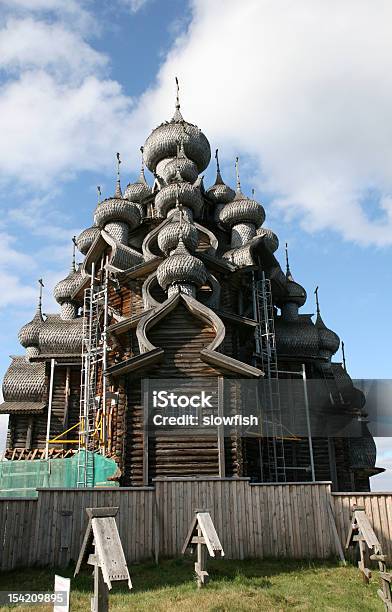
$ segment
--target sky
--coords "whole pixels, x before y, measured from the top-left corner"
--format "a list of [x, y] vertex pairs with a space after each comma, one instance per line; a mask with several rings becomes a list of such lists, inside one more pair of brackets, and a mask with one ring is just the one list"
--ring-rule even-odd
[[[114, 191], [116, 151], [121, 152], [123, 185], [137, 176], [140, 164], [139, 149], [153, 128], [172, 116], [175, 96], [174, 76], [179, 78], [183, 117], [199, 126], [208, 137], [212, 149], [219, 148], [223, 178], [233, 186], [235, 179], [234, 158], [239, 155], [242, 190], [250, 195], [252, 187], [267, 212], [266, 224], [280, 236], [279, 261], [284, 262], [284, 242], [288, 242], [292, 274], [306, 289], [309, 297], [302, 312], [315, 313], [313, 289], [318, 285], [323, 320], [345, 341], [347, 365], [352, 378], [391, 378], [392, 327], [390, 323], [392, 226], [392, 40], [390, 36], [392, 4], [387, 0], [244, 0], [0, 0], [0, 327], [1, 331], [0, 376], [6, 371], [10, 354], [22, 354], [16, 332], [32, 317], [37, 295], [37, 278], [44, 277], [44, 312], [57, 311], [51, 288], [69, 272], [72, 236], [91, 224], [98, 184], [106, 197]], [[378, 439], [378, 465], [389, 469], [373, 479], [373, 489], [392, 489], [392, 446], [387, 438]], [[214, 181], [213, 163], [204, 175], [206, 187]], [[5, 418], [0, 418], [0, 435], [4, 440]]]

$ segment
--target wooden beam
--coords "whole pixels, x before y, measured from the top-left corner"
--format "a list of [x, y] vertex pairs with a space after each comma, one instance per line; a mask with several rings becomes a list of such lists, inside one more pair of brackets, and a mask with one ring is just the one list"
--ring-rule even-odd
[[64, 429], [66, 429], [68, 424], [69, 403], [70, 391], [70, 373], [71, 371], [69, 366], [67, 366], [66, 370], [65, 387], [64, 395], [65, 393], [64, 404], [63, 425]]
[[33, 425], [34, 421], [32, 416], [29, 416], [28, 422], [28, 426], [27, 430], [25, 448], [30, 451], [32, 445], [32, 441]]
[[108, 599], [109, 592], [108, 587], [104, 580], [102, 570], [98, 565], [94, 565], [94, 595], [91, 601], [91, 612], [109, 612], [109, 597]]
[[148, 387], [149, 383], [148, 379], [144, 379], [143, 384], [143, 447], [143, 485], [146, 486], [148, 485], [149, 475], [149, 447], [148, 441], [149, 409], [149, 389]]
[[[219, 477], [226, 477], [225, 464], [225, 459], [224, 436], [224, 428], [223, 424], [217, 425], [218, 441], [218, 451], [219, 473]], [[224, 409], [224, 377], [220, 376], [218, 378], [218, 416], [223, 417]]]

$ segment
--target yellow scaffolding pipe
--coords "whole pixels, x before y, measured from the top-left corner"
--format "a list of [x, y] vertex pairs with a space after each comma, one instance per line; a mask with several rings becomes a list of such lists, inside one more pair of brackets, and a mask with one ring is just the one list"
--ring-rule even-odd
[[70, 431], [74, 429], [80, 425], [82, 421], [80, 421], [71, 427], [54, 438], [48, 441], [49, 445], [57, 442], [61, 442], [62, 444], [77, 443], [79, 442], [79, 439], [75, 440], [63, 440], [59, 438], [62, 438], [60, 437], [65, 435]]
[[[61, 437], [66, 435], [69, 432], [80, 426], [82, 431], [84, 427], [84, 417], [77, 423], [52, 439], [48, 440], [48, 444], [53, 444], [59, 442], [62, 444], [73, 444], [81, 442], [82, 444], [84, 441], [84, 436], [80, 435], [78, 439], [64, 440]], [[93, 432], [93, 436], [98, 438], [101, 444], [103, 443], [103, 426], [102, 428], [103, 414], [99, 418], [95, 431]]]

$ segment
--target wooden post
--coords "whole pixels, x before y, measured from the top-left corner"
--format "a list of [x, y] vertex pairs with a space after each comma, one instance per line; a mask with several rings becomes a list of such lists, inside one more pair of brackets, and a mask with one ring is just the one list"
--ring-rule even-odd
[[54, 373], [55, 365], [55, 359], [51, 359], [50, 379], [49, 390], [48, 411], [47, 422], [46, 435], [45, 456], [46, 461], [49, 455], [49, 441], [50, 437], [51, 419], [52, 410], [53, 388]]
[[31, 415], [28, 419], [28, 425], [26, 437], [25, 449], [30, 450], [31, 450], [32, 446], [32, 441], [33, 425], [34, 421], [32, 416]]
[[305, 405], [305, 412], [307, 427], [308, 440], [310, 460], [312, 480], [312, 482], [316, 482], [314, 461], [313, 447], [310, 418], [309, 411], [309, 403], [307, 387], [306, 370], [305, 364], [302, 364], [302, 374], [304, 395]]
[[63, 426], [65, 430], [66, 429], [68, 425], [69, 412], [69, 408], [70, 386], [70, 377], [71, 369], [68, 365], [66, 369], [65, 386], [65, 390], [64, 395], [65, 393], [64, 405]]
[[384, 604], [384, 609], [388, 612], [392, 612], [392, 597], [391, 588], [392, 574], [386, 572], [386, 557], [382, 552], [381, 545], [372, 527], [363, 507], [353, 506], [353, 514], [346, 544], [346, 548], [358, 542], [360, 554], [360, 559], [358, 566], [362, 573], [364, 582], [368, 583], [371, 576], [370, 570], [366, 567], [367, 563], [368, 551], [371, 550], [374, 552], [370, 556], [370, 560], [378, 562], [380, 573], [380, 579], [382, 588], [376, 592]]
[[101, 568], [97, 564], [94, 567], [94, 594], [91, 600], [91, 612], [109, 612], [108, 593], [109, 593], [108, 588], [104, 580]]
[[108, 256], [106, 256], [105, 267], [105, 276], [104, 285], [105, 289], [104, 300], [104, 310], [103, 333], [103, 344], [102, 367], [102, 421], [101, 440], [104, 452], [107, 450], [107, 376], [106, 372], [107, 366], [107, 361], [108, 341], [107, 343], [108, 334], [107, 330], [108, 324], [108, 296], [109, 292], [108, 288], [109, 280], [109, 272], [106, 266], [108, 263]]
[[365, 543], [363, 539], [358, 539], [359, 548], [360, 556], [360, 561], [358, 562], [358, 566], [361, 571], [363, 580], [365, 584], [368, 584], [371, 577], [371, 572], [366, 566], [366, 556]]
[[196, 550], [197, 555], [197, 559], [194, 566], [197, 579], [197, 585], [200, 589], [207, 584], [209, 577], [206, 568], [206, 557], [207, 549], [211, 557], [223, 557], [224, 553], [209, 512], [205, 510], [196, 510], [194, 519], [192, 521], [182, 549], [182, 555], [189, 548], [192, 552]]
[[149, 451], [148, 447], [149, 439], [149, 433], [148, 429], [149, 423], [149, 380], [144, 378], [143, 383], [143, 412], [144, 416], [143, 433], [143, 485], [148, 487], [149, 477]]
[[[225, 459], [224, 436], [224, 425], [217, 425], [218, 441], [218, 451], [219, 473], [219, 477], [225, 477]], [[218, 378], [218, 416], [223, 417], [224, 411], [224, 377], [220, 376]]]
[[203, 543], [203, 538], [201, 529], [198, 525], [197, 532], [197, 560], [195, 563], [195, 570], [197, 578], [197, 582], [198, 588], [201, 588], [207, 584], [209, 577], [208, 573], [206, 570], [206, 551], [205, 546]]
[[330, 468], [330, 475], [331, 477], [333, 490], [338, 491], [338, 484], [336, 464], [336, 459], [335, 450], [334, 439], [328, 436], [328, 452]]
[[[94, 595], [91, 601], [91, 612], [108, 612], [108, 595], [114, 581], [126, 581], [130, 590], [132, 585], [115, 519], [119, 507], [100, 507], [98, 508], [86, 508], [89, 519], [74, 575], [75, 576], [79, 573], [82, 562], [88, 556], [87, 563], [94, 566]], [[94, 552], [88, 555], [88, 549], [93, 545]]]
[[392, 577], [392, 573], [387, 572], [386, 561], [386, 556], [380, 553], [369, 556], [372, 561], [377, 561], [378, 563], [380, 574], [380, 582], [382, 588], [377, 591], [378, 595], [384, 604], [384, 609], [388, 612], [392, 612], [392, 596], [391, 587]]

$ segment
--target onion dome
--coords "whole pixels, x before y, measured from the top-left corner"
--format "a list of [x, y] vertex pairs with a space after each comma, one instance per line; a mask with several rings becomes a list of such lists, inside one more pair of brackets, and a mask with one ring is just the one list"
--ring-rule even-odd
[[235, 191], [225, 184], [221, 176], [218, 155], [218, 149], [216, 149], [215, 157], [217, 166], [217, 172], [215, 182], [212, 186], [207, 189], [206, 194], [211, 201], [216, 205], [221, 204], [225, 204], [231, 202], [235, 197]]
[[340, 391], [347, 394], [352, 392], [353, 386], [353, 382], [346, 369], [339, 363], [332, 364], [332, 369], [334, 376], [334, 378]]
[[166, 224], [161, 230], [158, 235], [158, 245], [161, 250], [166, 256], [178, 246], [180, 240], [181, 238], [186, 248], [190, 251], [195, 251], [198, 244], [198, 232], [194, 225], [188, 222], [183, 223], [180, 221], [174, 220]]
[[18, 338], [21, 345], [25, 348], [34, 346], [38, 346], [39, 333], [43, 320], [42, 314], [38, 310], [32, 320], [23, 326], [20, 330], [18, 334]]
[[270, 229], [265, 227], [262, 227], [257, 230], [257, 235], [262, 236], [267, 247], [272, 253], [276, 252], [279, 247], [279, 240], [276, 234]]
[[219, 219], [222, 224], [228, 228], [232, 228], [234, 225], [239, 224], [249, 223], [258, 227], [265, 221], [265, 212], [263, 207], [256, 201], [245, 196], [241, 191], [238, 164], [238, 156], [236, 159], [237, 191], [233, 201], [226, 204], [221, 210], [219, 214]]
[[318, 367], [322, 370], [328, 370], [332, 371], [337, 388], [343, 400], [347, 405], [350, 404], [352, 410], [354, 409], [357, 414], [362, 413], [366, 403], [366, 399], [364, 394], [361, 390], [354, 386], [351, 378], [342, 364], [338, 363], [331, 363], [323, 361], [318, 363]]
[[350, 465], [352, 469], [373, 469], [376, 463], [377, 453], [376, 445], [374, 439], [371, 435], [366, 424], [367, 423], [362, 423], [362, 428], [361, 435], [356, 437], [351, 437], [349, 440], [349, 451]]
[[277, 350], [279, 355], [317, 357], [319, 353], [318, 342], [318, 333], [309, 315], [301, 315], [295, 320], [287, 320], [282, 316], [275, 318], [275, 333]]
[[320, 317], [317, 317], [315, 325], [318, 331], [319, 337], [320, 354], [329, 358], [336, 353], [339, 348], [340, 344], [340, 340], [337, 334], [331, 330], [327, 328]]
[[29, 408], [34, 408], [34, 402], [42, 402], [45, 394], [45, 362], [41, 362], [35, 363], [27, 361], [24, 356], [14, 356], [10, 365], [5, 374], [2, 389], [5, 402], [19, 402], [18, 412], [23, 412], [21, 404], [24, 403], [28, 413]]
[[134, 202], [139, 203], [152, 194], [152, 190], [147, 183], [144, 178], [144, 174], [140, 173], [138, 180], [136, 182], [128, 184], [124, 192], [124, 199]]
[[282, 308], [289, 304], [294, 304], [298, 307], [302, 307], [306, 301], [307, 295], [305, 290], [299, 283], [295, 282], [291, 273], [289, 265], [288, 251], [287, 242], [286, 244], [286, 288], [285, 295], [281, 297], [279, 301], [278, 306]]
[[261, 225], [265, 218], [265, 213], [263, 207], [254, 200], [247, 197], [240, 192], [237, 192], [233, 201], [225, 205], [220, 212], [219, 217], [220, 222], [226, 227], [230, 228], [234, 225], [241, 223], [251, 223], [257, 226]]
[[176, 79], [177, 87], [177, 92], [176, 109], [173, 118], [168, 122], [164, 122], [154, 130], [147, 139], [144, 145], [144, 156], [145, 162], [150, 171], [155, 172], [157, 165], [161, 160], [175, 157], [177, 152], [177, 144], [183, 136], [184, 142], [184, 150], [186, 157], [193, 161], [196, 165], [199, 173], [206, 169], [209, 163], [211, 155], [210, 145], [206, 137], [197, 126], [187, 122], [183, 119], [180, 109], [178, 90], [178, 82]]
[[104, 228], [106, 224], [115, 222], [126, 223], [132, 230], [141, 223], [141, 215], [137, 204], [124, 199], [121, 188], [119, 167], [121, 162], [119, 153], [117, 153], [117, 179], [115, 193], [113, 197], [105, 199], [101, 202], [98, 202], [94, 215], [94, 221], [100, 228]]
[[76, 240], [76, 244], [79, 251], [84, 255], [86, 255], [95, 240], [100, 233], [100, 229], [96, 225], [86, 229], [82, 231], [79, 235]]
[[184, 154], [183, 140], [181, 140], [181, 144], [176, 157], [169, 160], [164, 160], [165, 164], [160, 165], [159, 172], [160, 176], [168, 183], [180, 178], [185, 181], [192, 183], [198, 178], [198, 170], [196, 165], [193, 161], [186, 157], [185, 152]]
[[163, 179], [163, 174], [165, 166], [170, 162], [176, 158], [173, 157], [171, 158], [165, 158], [158, 162], [157, 167], [156, 165], [155, 175], [162, 179]]
[[75, 260], [75, 252], [73, 252], [73, 256], [71, 268], [69, 274], [62, 280], [57, 283], [54, 288], [53, 293], [54, 297], [59, 304], [62, 304], [66, 302], [70, 302], [74, 293], [78, 288], [82, 281], [82, 276], [80, 268], [76, 269]]
[[39, 297], [36, 312], [32, 320], [21, 328], [19, 332], [18, 337], [20, 343], [24, 348], [39, 347], [39, 333], [44, 322], [42, 314], [42, 290], [43, 284], [41, 278], [38, 282], [39, 282], [40, 286]]
[[201, 193], [200, 188], [187, 182], [180, 182], [172, 183], [162, 188], [157, 194], [155, 200], [155, 207], [161, 217], [165, 217], [170, 209], [176, 206], [177, 193], [180, 201], [183, 206], [192, 209], [196, 217], [200, 215], [203, 205], [203, 199]]
[[305, 289], [298, 283], [291, 279], [288, 279], [286, 286], [286, 301], [297, 304], [300, 307], [304, 305], [306, 301], [307, 295]]
[[361, 390], [356, 387], [353, 387], [352, 398], [352, 403], [357, 409], [362, 410], [364, 409], [366, 402], [366, 398], [364, 394]]
[[127, 223], [132, 229], [138, 226], [141, 220], [140, 213], [136, 204], [123, 199], [122, 195], [117, 192], [114, 197], [106, 199], [99, 203], [95, 211], [94, 220], [97, 225], [102, 228], [108, 223], [116, 221]]
[[142, 157], [142, 164], [140, 174], [138, 179], [136, 182], [128, 184], [123, 195], [124, 199], [128, 200], [132, 202], [139, 203], [152, 194], [152, 190], [145, 179], [144, 166], [143, 151], [143, 147], [141, 147]]
[[59, 314], [48, 314], [40, 332], [40, 344], [41, 354], [45, 355], [68, 354], [80, 354], [82, 349], [83, 329], [83, 317], [79, 317], [68, 320], [63, 320]]
[[320, 312], [319, 302], [318, 295], [318, 288], [317, 286], [315, 292], [316, 298], [317, 316], [315, 326], [318, 332], [319, 342], [320, 356], [325, 358], [330, 359], [332, 355], [336, 353], [339, 348], [340, 344], [340, 340], [337, 334], [333, 331], [326, 327], [321, 317]]
[[66, 301], [70, 301], [73, 294], [76, 291], [80, 284], [82, 279], [81, 272], [78, 270], [71, 270], [67, 277], [57, 283], [54, 288], [53, 294], [57, 302], [61, 304], [61, 303]]
[[194, 285], [199, 288], [204, 284], [207, 278], [207, 271], [202, 261], [196, 257], [190, 254], [185, 246], [182, 238], [180, 237], [178, 245], [168, 258], [163, 261], [157, 268], [157, 279], [160, 286], [165, 290], [171, 285], [184, 283]]

